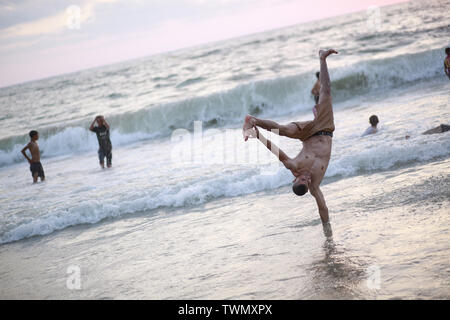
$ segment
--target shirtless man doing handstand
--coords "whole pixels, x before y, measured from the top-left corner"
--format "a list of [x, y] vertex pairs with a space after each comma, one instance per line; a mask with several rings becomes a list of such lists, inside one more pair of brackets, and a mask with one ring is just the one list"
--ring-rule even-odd
[[[326, 60], [329, 55], [339, 53], [331, 49], [326, 51], [322, 50], [319, 52], [320, 64], [320, 91], [318, 104], [313, 109], [315, 116], [314, 120], [303, 122], [293, 122], [286, 125], [282, 125], [270, 120], [262, 120], [249, 115], [246, 116], [243, 128], [243, 133], [245, 142], [250, 137], [257, 138], [273, 153], [278, 156], [279, 160], [283, 163], [286, 168], [290, 170], [295, 177], [293, 181], [293, 192], [300, 196], [305, 194], [309, 191], [316, 200], [318, 207], [320, 216], [323, 224], [329, 225], [329, 220], [328, 209], [323, 194], [319, 187], [328, 166], [331, 154], [332, 140], [333, 132], [335, 128], [334, 123], [332, 104], [330, 79], [327, 66]], [[280, 149], [260, 133], [257, 127], [272, 131], [280, 135], [295, 139], [300, 139], [303, 144], [303, 148], [299, 154], [294, 158], [290, 158]]]

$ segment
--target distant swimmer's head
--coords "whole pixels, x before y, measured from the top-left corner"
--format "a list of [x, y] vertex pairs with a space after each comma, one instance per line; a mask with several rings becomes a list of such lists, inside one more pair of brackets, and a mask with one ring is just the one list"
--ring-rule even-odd
[[307, 193], [309, 188], [308, 187], [311, 182], [311, 175], [309, 171], [303, 171], [295, 178], [292, 189], [295, 194], [299, 196], [302, 196]]
[[377, 116], [376, 115], [372, 115], [369, 119], [370, 124], [375, 127], [376, 127], [379, 122], [379, 120]]
[[37, 131], [33, 130], [29, 132], [29, 135], [31, 139], [37, 140], [39, 139], [39, 135]]
[[450, 55], [450, 48], [446, 48], [445, 51], [446, 54], [449, 55]]
[[316, 76], [318, 80], [320, 76], [320, 72], [316, 72]]

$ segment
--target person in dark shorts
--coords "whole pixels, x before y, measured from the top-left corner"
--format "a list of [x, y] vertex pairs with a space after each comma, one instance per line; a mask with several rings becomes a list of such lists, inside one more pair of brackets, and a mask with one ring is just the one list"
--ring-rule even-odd
[[[30, 138], [30, 142], [23, 148], [21, 152], [28, 161], [30, 165], [30, 169], [33, 179], [33, 183], [37, 182], [39, 177], [43, 181], [45, 181], [45, 174], [42, 165], [40, 161], [40, 152], [39, 147], [37, 141], [39, 139], [39, 135], [37, 131], [33, 130], [29, 134]], [[29, 158], [25, 151], [29, 149], [32, 157]]]
[[[106, 121], [103, 116], [99, 115], [94, 120], [90, 126], [89, 130], [96, 133], [99, 145], [98, 153], [100, 166], [104, 169], [104, 160], [106, 156], [107, 162], [107, 167], [111, 169], [112, 163], [112, 145], [110, 139], [110, 126]], [[97, 123], [97, 126], [94, 124]]]

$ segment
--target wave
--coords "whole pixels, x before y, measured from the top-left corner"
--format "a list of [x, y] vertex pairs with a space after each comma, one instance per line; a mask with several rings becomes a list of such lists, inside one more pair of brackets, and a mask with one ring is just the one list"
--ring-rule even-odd
[[[70, 208], [50, 211], [41, 216], [32, 219], [17, 217], [7, 223], [0, 223], [0, 243], [6, 243], [38, 235], [45, 235], [72, 226], [82, 224], [95, 224], [105, 219], [163, 208], [174, 208], [198, 205], [223, 197], [234, 197], [269, 190], [274, 190], [291, 184], [292, 176], [289, 171], [277, 163], [278, 167], [263, 166], [262, 171], [258, 168], [248, 167], [236, 172], [210, 177], [199, 177], [172, 185], [156, 188], [152, 190], [140, 190], [128, 195], [122, 194], [119, 199], [105, 201], [95, 198], [87, 199]], [[406, 141], [395, 141], [361, 152], [332, 156], [325, 178], [324, 184], [340, 177], [350, 177], [358, 174], [375, 172], [383, 170], [390, 170], [413, 163], [428, 161], [450, 155], [450, 132], [442, 134], [439, 139], [432, 140], [423, 136]]]
[[381, 146], [373, 146], [364, 151], [349, 151], [337, 158], [332, 158], [326, 173], [325, 177], [347, 177], [382, 170], [386, 170], [412, 163], [428, 161], [434, 159], [450, 155], [450, 147], [449, 132], [441, 134], [440, 139], [429, 140], [429, 138], [419, 137], [421, 138], [405, 141], [394, 140], [390, 141], [385, 141]]
[[[51, 131], [39, 131], [40, 135], [39, 143], [42, 159], [88, 151], [97, 150], [98, 146], [96, 135], [91, 132], [87, 129], [82, 127], [69, 127], [55, 133]], [[0, 166], [2, 166], [25, 161], [21, 152], [22, 148], [28, 143], [29, 138], [15, 137], [2, 142], [10, 145], [6, 151], [0, 149]], [[122, 134], [117, 130], [111, 130], [111, 140], [114, 142], [112, 146], [119, 146], [142, 140], [154, 138], [152, 134], [137, 132], [126, 134]]]
[[[312, 105], [310, 90], [315, 80], [315, 73], [309, 72], [292, 76], [258, 81], [240, 85], [232, 89], [207, 95], [170, 103], [152, 106], [136, 111], [109, 116], [108, 120], [113, 128], [112, 133], [113, 144], [118, 146], [135, 141], [170, 135], [173, 130], [179, 128], [192, 129], [194, 121], [202, 121], [205, 127], [212, 126], [222, 126], [240, 123], [246, 114], [265, 116], [281, 116], [301, 112], [310, 112]], [[442, 75], [442, 49], [437, 49], [424, 52], [383, 59], [365, 61], [331, 70], [333, 99], [335, 103], [373, 92], [387, 90]], [[40, 143], [44, 151], [43, 158], [91, 150], [96, 148], [96, 138], [86, 128], [91, 119], [84, 119], [67, 127], [37, 128], [41, 135]], [[20, 151], [29, 139], [26, 135], [5, 138], [0, 140], [0, 166], [9, 165], [23, 160]], [[189, 79], [178, 86], [184, 86], [200, 81], [199, 79]], [[115, 93], [107, 99], [117, 98]]]
[[219, 49], [216, 49], [214, 50], [207, 51], [201, 54], [191, 57], [191, 59], [198, 59], [208, 57], [214, 55], [220, 54], [223, 51]]
[[207, 79], [202, 77], [199, 77], [195, 78], [191, 78], [184, 81], [176, 85], [176, 88], [180, 88], [188, 86], [192, 84], [194, 84], [205, 80]]
[[113, 99], [111, 100], [122, 98], [128, 97], [126, 96], [128, 95], [119, 93], [113, 92], [115, 93], [112, 93], [106, 96], [107, 99]]
[[411, 54], [407, 54], [389, 58], [363, 61], [356, 64], [331, 71], [333, 98], [335, 102], [342, 101], [350, 97], [375, 91], [388, 90], [420, 81], [431, 79], [442, 75], [442, 63], [443, 59], [442, 55], [443, 49], [437, 49], [433, 50]]

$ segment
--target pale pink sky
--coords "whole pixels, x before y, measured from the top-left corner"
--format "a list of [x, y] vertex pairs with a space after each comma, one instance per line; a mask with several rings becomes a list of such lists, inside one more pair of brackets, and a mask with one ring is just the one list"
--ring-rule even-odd
[[401, 0], [268, 0], [155, 0], [150, 1], [136, 0], [83, 0], [58, 3], [59, 7], [55, 7], [55, 3], [49, 0], [44, 0], [38, 7], [30, 0], [4, 2], [0, 6], [0, 38], [0, 87], [117, 62], [196, 45], [254, 33], [357, 11], [365, 10], [372, 5], [382, 6], [405, 1]]

